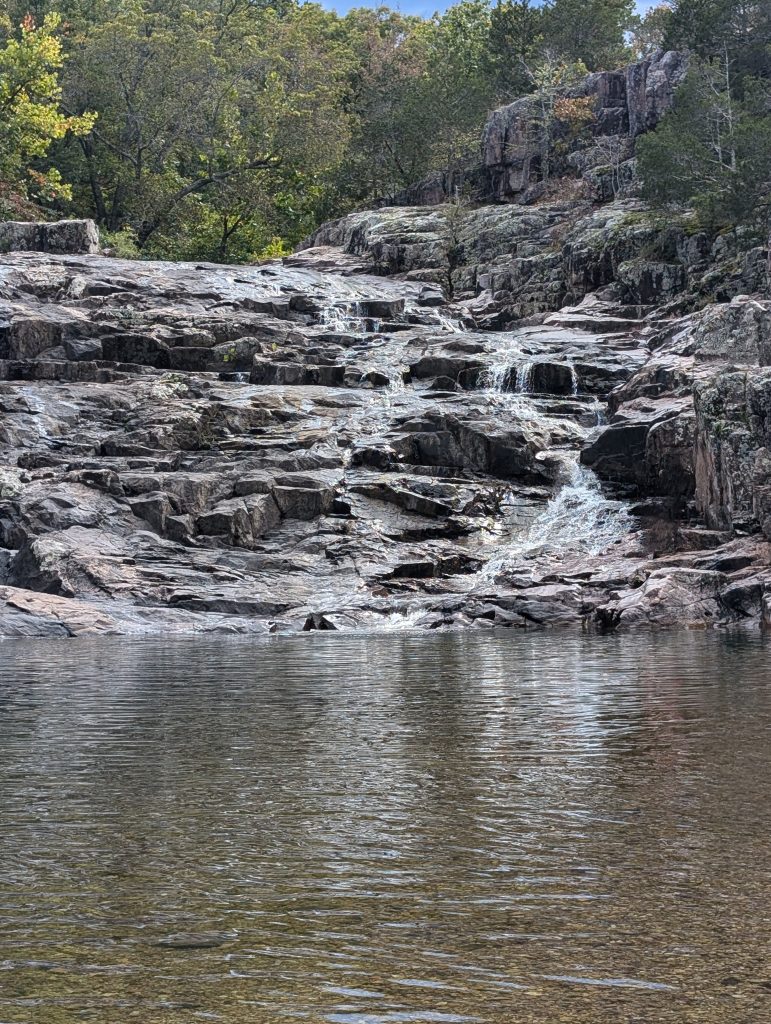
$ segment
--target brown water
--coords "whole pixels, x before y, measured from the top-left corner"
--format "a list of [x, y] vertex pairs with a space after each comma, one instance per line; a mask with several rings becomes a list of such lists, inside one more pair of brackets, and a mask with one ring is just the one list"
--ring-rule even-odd
[[758, 640], [683, 633], [655, 637], [593, 638], [512, 634], [308, 636], [257, 644], [238, 641], [149, 643], [119, 641], [5, 642], [0, 654], [0, 1023], [29, 1024], [221, 1021], [230, 1024], [300, 1021], [369, 1024], [400, 1022], [759, 1022], [771, 1020], [770, 780], [771, 646]]

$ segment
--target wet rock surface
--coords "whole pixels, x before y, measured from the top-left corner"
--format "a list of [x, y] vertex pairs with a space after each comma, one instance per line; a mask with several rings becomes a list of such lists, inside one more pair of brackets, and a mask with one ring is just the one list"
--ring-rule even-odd
[[[643, 310], [595, 298], [510, 330], [481, 330], [468, 303], [449, 303], [439, 280], [369, 276], [355, 257], [327, 245], [260, 268], [127, 262], [96, 255], [6, 254], [0, 263], [0, 635], [68, 637], [85, 633], [168, 633], [571, 625], [602, 629], [763, 621], [771, 615], [771, 457], [767, 453], [768, 373], [752, 368], [766, 361], [768, 304], [748, 299], [665, 325], [652, 323]], [[724, 373], [737, 354], [748, 362]], [[743, 349], [732, 350], [740, 329]]]
[[675, 221], [666, 225], [639, 198], [619, 196], [597, 205], [574, 179], [561, 179], [555, 198], [544, 197], [535, 205], [437, 205], [363, 210], [321, 227], [297, 258], [316, 266], [332, 266], [338, 252], [343, 249], [340, 267], [431, 282], [460, 304], [465, 315], [482, 329], [505, 329], [526, 319], [539, 323], [566, 306], [573, 306], [592, 294], [623, 311], [620, 325], [596, 315], [578, 317], [574, 326], [589, 323], [593, 331], [623, 329], [631, 318], [643, 318], [656, 308], [673, 317], [718, 299], [721, 304], [741, 295], [767, 288], [767, 254], [761, 246], [743, 252], [734, 239], [720, 236], [714, 240]]

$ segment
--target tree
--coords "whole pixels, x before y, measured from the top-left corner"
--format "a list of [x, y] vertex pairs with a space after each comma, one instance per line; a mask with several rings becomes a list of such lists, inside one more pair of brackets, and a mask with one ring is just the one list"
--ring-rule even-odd
[[60, 42], [55, 34], [60, 24], [59, 15], [48, 14], [39, 27], [30, 15], [23, 20], [17, 33], [10, 33], [0, 51], [0, 182], [9, 190], [23, 198], [28, 196], [45, 201], [70, 197], [70, 191], [56, 168], [37, 169], [35, 163], [45, 157], [54, 141], [67, 135], [82, 136], [92, 129], [96, 115], [85, 112], [75, 117], [65, 115], [60, 108], [61, 91], [58, 75], [64, 61]]
[[672, 9], [668, 21], [664, 40], [667, 48], [689, 49], [705, 60], [726, 54], [732, 66], [736, 92], [741, 92], [744, 78], [771, 77], [771, 4], [766, 0], [668, 0]]
[[551, 159], [558, 132], [566, 126], [569, 132], [579, 131], [593, 118], [586, 100], [570, 100], [564, 92], [586, 75], [588, 69], [580, 62], [567, 62], [561, 57], [547, 51], [539, 63], [526, 70], [535, 92], [535, 114], [532, 126], [538, 143], [541, 177], [544, 182], [549, 179], [551, 168]]
[[664, 48], [672, 12], [670, 7], [662, 3], [650, 8], [641, 15], [634, 15], [630, 24], [631, 38], [630, 47], [635, 59], [644, 59], [656, 51]]
[[346, 176], [357, 182], [356, 197], [391, 197], [433, 170], [454, 168], [476, 151], [481, 126], [493, 99], [488, 67], [490, 12], [487, 0], [463, 0], [443, 14], [426, 21], [397, 14], [387, 9], [352, 11], [345, 20], [345, 28], [357, 57], [357, 69], [352, 77], [351, 108], [355, 124]]
[[350, 200], [358, 201], [373, 197], [391, 196], [420, 177], [429, 161], [430, 135], [427, 112], [419, 107], [418, 97], [422, 80], [427, 74], [426, 39], [416, 37], [417, 20], [383, 8], [376, 10], [362, 8], [351, 11], [343, 21], [343, 31], [355, 57], [350, 79], [348, 101], [353, 123], [351, 142], [338, 184], [340, 199], [346, 191]]
[[501, 102], [513, 100], [526, 92], [530, 83], [524, 67], [535, 63], [543, 43], [544, 8], [532, 6], [530, 0], [498, 0], [490, 13], [489, 39], [487, 48], [488, 74], [491, 80], [494, 97]]
[[101, 116], [93, 131], [79, 140], [79, 150], [58, 154], [78, 172], [81, 202], [88, 203], [99, 222], [113, 232], [129, 224], [145, 251], [179, 253], [178, 236], [186, 235], [198, 254], [227, 259], [239, 233], [251, 236], [250, 246], [271, 239], [287, 204], [286, 183], [294, 182], [294, 232], [310, 225], [324, 174], [340, 160], [348, 138], [348, 118], [342, 107], [347, 51], [333, 40], [334, 17], [312, 5], [293, 9], [282, 17], [271, 8], [259, 9], [246, 0], [234, 0], [224, 8], [179, 4], [171, 0], [114, 0], [109, 18], [78, 25], [65, 98], [73, 112], [96, 106]]
[[745, 97], [740, 101], [731, 92], [731, 61], [725, 56], [722, 61], [693, 61], [685, 81], [677, 91], [674, 104], [655, 131], [647, 134], [638, 141], [637, 152], [646, 197], [658, 205], [690, 206], [695, 209], [703, 225], [712, 230], [744, 224], [765, 232], [768, 224], [771, 183], [771, 91], [767, 82], [759, 79], [744, 82]]
[[546, 45], [551, 51], [559, 54], [567, 61], [581, 61], [590, 70], [614, 69], [630, 58], [625, 34], [632, 24], [634, 0], [549, 0], [545, 5], [543, 33]]

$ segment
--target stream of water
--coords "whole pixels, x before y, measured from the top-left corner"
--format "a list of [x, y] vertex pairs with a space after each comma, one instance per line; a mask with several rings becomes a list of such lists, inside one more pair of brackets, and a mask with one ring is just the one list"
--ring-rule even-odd
[[[606, 496], [594, 471], [580, 464], [578, 449], [545, 453], [559, 463], [554, 495], [526, 528], [506, 540], [497, 553], [488, 559], [481, 574], [489, 578], [506, 569], [513, 568], [524, 558], [557, 554], [569, 556], [598, 555], [628, 534], [633, 524], [627, 503]], [[540, 425], [547, 425], [554, 415], [542, 410], [532, 394], [533, 359], [524, 358], [516, 338], [505, 337], [486, 370], [482, 373], [480, 383], [492, 403], [499, 405], [514, 419], [528, 420]], [[571, 397], [579, 396], [579, 383], [573, 364], [567, 364], [570, 369], [572, 382]], [[597, 425], [603, 420], [602, 407], [596, 399], [592, 408]]]

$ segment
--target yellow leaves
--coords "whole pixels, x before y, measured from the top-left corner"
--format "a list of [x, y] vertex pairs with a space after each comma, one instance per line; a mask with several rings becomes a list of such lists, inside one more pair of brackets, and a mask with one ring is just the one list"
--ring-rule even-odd
[[555, 100], [554, 107], [554, 113], [556, 118], [574, 128], [579, 128], [590, 123], [595, 117], [592, 107], [592, 101], [590, 97], [579, 97], [575, 98], [565, 97], [560, 97]]
[[31, 181], [31, 191], [39, 199], [50, 202], [57, 200], [70, 200], [72, 196], [72, 187], [62, 181], [60, 173], [56, 168], [43, 173], [28, 169], [28, 175]]
[[[61, 44], [54, 34], [60, 25], [60, 15], [50, 13], [39, 27], [31, 16], [26, 16], [20, 26], [18, 37], [9, 39], [0, 51], [0, 176], [7, 181], [17, 181], [22, 189], [25, 185], [24, 166], [29, 160], [45, 156], [52, 142], [70, 133], [83, 136], [92, 129], [97, 115], [66, 116], [59, 108], [61, 93], [57, 74], [64, 60]], [[58, 171], [53, 170], [44, 175], [32, 172], [27, 176], [38, 193], [48, 199], [69, 197], [69, 189], [61, 180]]]

